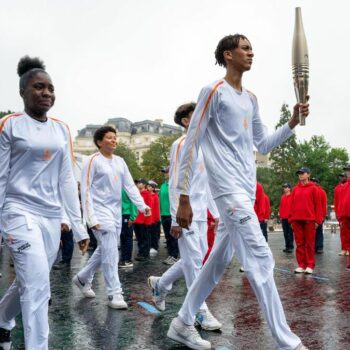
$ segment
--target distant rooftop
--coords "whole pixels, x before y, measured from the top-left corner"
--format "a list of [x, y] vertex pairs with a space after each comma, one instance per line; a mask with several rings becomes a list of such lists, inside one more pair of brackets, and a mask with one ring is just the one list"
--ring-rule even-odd
[[[110, 125], [114, 126], [119, 133], [123, 132], [132, 134], [147, 133], [154, 133], [163, 135], [168, 136], [177, 134], [182, 133], [182, 128], [178, 126], [168, 124], [164, 124], [162, 119], [149, 120], [139, 121], [134, 123], [127, 119], [120, 117], [115, 118], [109, 118], [104, 125]], [[87, 124], [84, 128], [78, 131], [78, 137], [91, 137], [95, 131], [103, 125], [99, 124]]]

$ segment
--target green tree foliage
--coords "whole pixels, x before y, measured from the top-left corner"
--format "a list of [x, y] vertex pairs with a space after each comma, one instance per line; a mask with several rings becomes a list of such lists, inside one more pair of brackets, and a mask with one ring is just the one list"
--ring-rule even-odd
[[15, 112], [11, 112], [9, 109], [7, 112], [4, 112], [0, 111], [0, 119], [5, 116], [11, 114]]
[[170, 150], [172, 143], [181, 135], [176, 135], [172, 136], [165, 136], [161, 137], [152, 143], [149, 150], [143, 154], [143, 160], [142, 164], [143, 176], [148, 179], [152, 179], [159, 184], [163, 182], [163, 176], [160, 170], [161, 168], [169, 165]]
[[138, 165], [135, 153], [124, 143], [120, 142], [121, 143], [118, 143], [117, 147], [114, 153], [119, 156], [123, 158], [128, 166], [130, 172], [134, 179], [136, 178], [140, 178], [142, 176], [142, 172], [140, 166]]
[[[271, 169], [261, 168], [257, 168], [257, 178], [262, 184], [271, 201], [271, 208], [276, 214], [278, 211], [279, 201], [282, 194], [281, 184], [289, 182], [293, 185], [297, 183], [298, 179], [295, 174], [296, 170], [302, 166], [306, 166], [310, 168], [313, 176], [319, 178], [322, 187], [326, 190], [329, 204], [333, 204], [333, 194], [334, 188], [338, 181], [338, 175], [342, 170], [343, 166], [350, 160], [347, 151], [342, 148], [332, 148], [323, 136], [314, 136], [308, 141], [299, 142], [294, 135], [270, 153], [270, 159], [272, 164]], [[291, 115], [287, 105], [283, 104], [281, 110], [281, 116], [276, 128], [280, 127], [290, 119]]]
[[276, 175], [273, 168], [267, 167], [257, 167], [257, 180], [263, 185], [265, 193], [270, 197], [271, 212], [273, 212], [275, 216], [277, 215], [281, 193], [281, 187], [276, 179]]
[[[298, 143], [295, 135], [293, 135], [284, 143], [280, 146], [276, 148], [272, 151], [270, 155], [270, 159], [272, 163], [276, 182], [280, 184], [287, 182], [294, 182], [295, 178], [295, 172], [299, 165], [298, 158]], [[287, 104], [283, 104], [281, 110], [281, 115], [280, 119], [275, 128], [277, 129], [286, 123], [291, 117], [291, 113], [289, 109]]]
[[333, 202], [333, 190], [338, 181], [338, 174], [343, 171], [342, 169], [349, 159], [347, 151], [341, 148], [332, 148], [325, 140], [324, 136], [313, 136], [309, 141], [305, 141], [299, 144], [299, 160], [300, 166], [304, 165], [310, 167], [313, 176], [319, 178], [322, 187], [326, 190], [329, 204]]

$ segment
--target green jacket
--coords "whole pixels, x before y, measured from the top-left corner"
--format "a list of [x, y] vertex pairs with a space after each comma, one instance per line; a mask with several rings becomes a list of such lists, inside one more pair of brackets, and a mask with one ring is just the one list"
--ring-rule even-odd
[[169, 185], [167, 179], [161, 186], [159, 191], [160, 211], [160, 215], [163, 216], [170, 216], [170, 210], [169, 191]]
[[137, 208], [132, 202], [123, 188], [122, 190], [122, 215], [130, 215], [130, 220], [135, 220], [138, 214], [138, 210]]

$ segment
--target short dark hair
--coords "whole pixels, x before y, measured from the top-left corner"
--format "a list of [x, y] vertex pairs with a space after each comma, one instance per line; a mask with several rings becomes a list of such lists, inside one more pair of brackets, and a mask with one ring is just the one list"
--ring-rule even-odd
[[190, 113], [194, 111], [196, 107], [196, 103], [192, 102], [181, 105], [181, 106], [178, 107], [175, 113], [174, 118], [174, 122], [179, 125], [183, 127], [184, 126], [181, 121], [182, 118], [184, 118], [188, 117]]
[[235, 35], [230, 35], [226, 36], [220, 40], [215, 51], [216, 64], [220, 66], [226, 67], [226, 62], [224, 58], [224, 52], [230, 50], [232, 50], [238, 47], [240, 39], [247, 40], [248, 40], [247, 37], [241, 34], [233, 34]]
[[93, 137], [94, 142], [97, 148], [100, 148], [97, 142], [98, 141], [102, 141], [106, 133], [107, 134], [108, 132], [112, 132], [116, 134], [116, 129], [111, 126], [103, 126], [96, 130]]
[[20, 60], [17, 66], [17, 74], [19, 75], [20, 79], [19, 86], [20, 84], [20, 89], [24, 89], [26, 86], [28, 82], [36, 73], [41, 72], [47, 73], [45, 70], [45, 65], [43, 61], [37, 57], [32, 58], [28, 56], [23, 56]]

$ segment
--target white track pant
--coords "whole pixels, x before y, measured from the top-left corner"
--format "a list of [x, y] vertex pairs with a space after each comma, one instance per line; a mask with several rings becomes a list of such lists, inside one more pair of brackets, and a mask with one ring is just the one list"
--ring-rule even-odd
[[274, 261], [270, 250], [262, 234], [251, 200], [245, 195], [226, 195], [215, 200], [219, 211], [221, 220], [212, 251], [206, 263], [188, 291], [184, 304], [180, 310], [179, 315], [183, 322], [189, 325], [193, 324], [195, 316], [201, 305], [221, 279], [226, 267], [231, 261], [235, 252], [243, 267], [257, 298], [262, 311], [272, 333], [274, 339], [278, 345], [278, 349], [289, 350], [295, 349], [301, 341], [296, 335], [292, 333], [286, 321], [282, 305], [275, 284], [273, 276]]
[[23, 323], [25, 343], [25, 349], [30, 350], [44, 350], [48, 349], [48, 336], [49, 332], [48, 315], [48, 304], [50, 297], [50, 281], [49, 274], [58, 252], [61, 233], [60, 226], [60, 219], [47, 218], [26, 213], [3, 212], [1, 222], [4, 239], [13, 259], [16, 273], [16, 278], [11, 286], [3, 297], [0, 302], [0, 327], [5, 329], [10, 330], [15, 326], [15, 318], [21, 311]]
[[[159, 288], [170, 291], [174, 282], [183, 277], [185, 278], [187, 288], [188, 290], [199, 273], [202, 267], [202, 262], [207, 251], [204, 246], [207, 246], [207, 222], [201, 221], [193, 221], [190, 230], [183, 229], [181, 237], [178, 239], [178, 243], [181, 259], [173, 265], [164, 273], [159, 281]], [[205, 302], [199, 309], [207, 309]]]
[[91, 285], [96, 270], [101, 267], [104, 277], [108, 296], [112, 296], [116, 294], [122, 293], [122, 290], [118, 272], [118, 263], [119, 259], [118, 248], [118, 242], [121, 230], [122, 228], [110, 225], [110, 226], [103, 227], [99, 230], [92, 230], [98, 243], [98, 246], [89, 260], [87, 264], [78, 274], [79, 280], [84, 283], [90, 283]]

